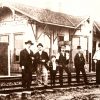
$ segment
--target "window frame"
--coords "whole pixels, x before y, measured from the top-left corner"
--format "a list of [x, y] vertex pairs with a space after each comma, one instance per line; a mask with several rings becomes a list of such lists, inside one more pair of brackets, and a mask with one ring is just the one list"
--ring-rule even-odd
[[0, 34], [0, 42], [4, 42], [6, 41], [1, 41], [1, 37], [3, 36], [7, 36], [8, 38], [7, 42], [5, 42], [9, 44], [9, 35], [7, 34], [8, 35], [4, 34]]
[[[16, 41], [15, 38], [16, 36], [22, 35], [23, 36], [23, 32], [14, 33], [14, 62], [16, 64], [20, 63], [20, 54], [19, 54], [19, 57], [18, 60], [16, 60], [17, 59], [17, 55], [16, 55], [16, 47], [15, 47], [15, 41]], [[23, 46], [22, 49], [23, 49]], [[24, 41], [22, 40], [22, 41]], [[22, 44], [22, 45], [24, 45]], [[22, 42], [23, 43], [23, 42]]]

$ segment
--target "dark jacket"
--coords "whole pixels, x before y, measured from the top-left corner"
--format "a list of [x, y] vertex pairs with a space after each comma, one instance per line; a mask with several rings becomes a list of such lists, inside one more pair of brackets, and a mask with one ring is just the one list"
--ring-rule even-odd
[[78, 53], [77, 53], [74, 58], [74, 63], [76, 67], [79, 66], [84, 66], [85, 64], [85, 59], [82, 53], [80, 53], [80, 57]]
[[[42, 64], [46, 66], [47, 66], [47, 62], [49, 61], [49, 57], [47, 53], [44, 51], [43, 50], [41, 56], [38, 51], [35, 55], [35, 59], [37, 64]], [[45, 62], [42, 62], [42, 60], [45, 60]]]
[[34, 60], [32, 63], [32, 58], [30, 57], [34, 57], [33, 52], [31, 50], [29, 55], [28, 51], [25, 49], [21, 51], [20, 54], [20, 66], [24, 66], [24, 69], [28, 71], [32, 71], [33, 67]]
[[[49, 70], [52, 71], [53, 69], [53, 64], [50, 60], [49, 65]], [[58, 65], [56, 61], [55, 64], [56, 62], [56, 71], [58, 69]]]
[[57, 59], [58, 64], [60, 64], [64, 66], [68, 64], [69, 63], [69, 59], [66, 59], [66, 54], [65, 52], [63, 57], [62, 53], [60, 53], [59, 59]]

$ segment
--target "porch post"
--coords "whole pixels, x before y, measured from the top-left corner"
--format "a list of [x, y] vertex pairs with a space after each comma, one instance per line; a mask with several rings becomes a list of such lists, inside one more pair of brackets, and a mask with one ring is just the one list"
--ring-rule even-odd
[[10, 76], [10, 70], [11, 62], [10, 64], [11, 61], [11, 57], [10, 59], [11, 54], [10, 49], [8, 44], [8, 76]]
[[13, 67], [14, 59], [14, 46], [15, 48], [14, 44], [15, 40], [14, 42], [14, 34], [12, 32], [10, 35], [9, 43], [9, 47], [10, 51], [9, 49], [10, 53], [9, 56], [10, 54], [10, 59], [9, 57], [10, 61], [10, 65], [8, 66], [10, 66], [8, 70], [9, 72], [9, 76], [11, 73], [11, 67]]
[[93, 57], [92, 53], [93, 41], [93, 20], [94, 19], [90, 18], [90, 23], [89, 30], [90, 28], [89, 35], [89, 46], [88, 44], [89, 48], [89, 72], [93, 71], [92, 70], [92, 55]]
[[32, 25], [32, 29], [35, 39], [36, 43], [37, 42], [37, 38], [36, 27], [36, 22], [34, 20], [34, 23]]
[[35, 40], [37, 43], [37, 39], [36, 26], [36, 22], [32, 20], [28, 20], [28, 22], [30, 25], [32, 29], [32, 31], [34, 35]]
[[51, 33], [50, 36], [50, 57], [53, 53], [53, 48], [52, 50], [53, 46], [53, 33]]

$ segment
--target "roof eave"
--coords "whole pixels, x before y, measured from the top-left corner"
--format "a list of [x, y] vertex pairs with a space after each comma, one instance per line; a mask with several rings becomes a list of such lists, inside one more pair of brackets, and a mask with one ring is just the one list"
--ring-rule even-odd
[[99, 31], [100, 33], [100, 29], [96, 23], [95, 21], [94, 24]]
[[33, 19], [33, 16], [29, 15], [29, 14], [22, 11], [14, 7], [10, 6], [8, 6], [19, 12], [31, 18], [32, 19], [36, 20], [37, 22], [46, 24], [58, 26], [63, 27], [71, 28], [75, 29], [75, 27], [71, 26], [66, 26], [68, 25], [64, 26], [66, 25], [62, 25], [51, 23], [41, 21], [38, 19], [34, 17]]
[[79, 23], [75, 28], [76, 29], [85, 21], [90, 17], [88, 17], [86, 18]]
[[61, 25], [52, 23], [44, 22], [40, 22], [42, 23], [51, 25], [63, 27], [74, 29], [76, 28], [72, 26], [69, 26]]

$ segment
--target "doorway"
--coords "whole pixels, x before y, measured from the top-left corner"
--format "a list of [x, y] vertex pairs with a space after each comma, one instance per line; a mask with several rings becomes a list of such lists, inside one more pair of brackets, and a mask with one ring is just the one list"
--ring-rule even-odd
[[0, 45], [0, 75], [8, 75], [8, 43], [1, 42]]
[[[93, 41], [93, 45], [92, 54], [94, 56], [94, 54], [96, 50], [96, 41]], [[95, 73], [96, 69], [95, 64], [93, 60], [92, 61], [92, 71], [94, 71]], [[93, 57], [92, 57], [92, 58], [93, 58]]]

